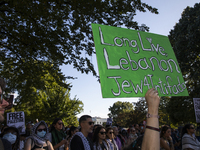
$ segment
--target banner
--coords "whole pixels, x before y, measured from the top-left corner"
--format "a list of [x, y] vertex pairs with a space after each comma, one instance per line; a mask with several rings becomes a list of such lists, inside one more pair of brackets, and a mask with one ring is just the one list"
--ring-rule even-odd
[[196, 122], [199, 123], [200, 123], [200, 98], [193, 98], [194, 106], [195, 113], [196, 117]]
[[106, 126], [107, 125], [113, 126], [112, 125], [112, 118], [107, 118]]
[[25, 134], [25, 115], [23, 111], [19, 111], [21, 112], [13, 112], [7, 113], [7, 124], [10, 128], [11, 126], [14, 127], [18, 128], [18, 129], [20, 133], [21, 134]]
[[92, 24], [92, 28], [98, 65], [102, 94], [103, 98], [133, 97], [144, 97], [148, 89], [153, 88], [157, 89], [160, 96], [188, 96], [188, 92], [184, 81], [182, 75], [180, 68], [168, 38], [169, 37], [161, 35], [140, 31], [127, 29], [103, 25], [96, 24]]

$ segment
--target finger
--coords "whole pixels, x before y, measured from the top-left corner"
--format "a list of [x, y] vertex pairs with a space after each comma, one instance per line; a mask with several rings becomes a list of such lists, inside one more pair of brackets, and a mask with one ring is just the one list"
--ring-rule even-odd
[[148, 93], [146, 94], [150, 94], [153, 93], [155, 89], [153, 88], [152, 88], [146, 92]]

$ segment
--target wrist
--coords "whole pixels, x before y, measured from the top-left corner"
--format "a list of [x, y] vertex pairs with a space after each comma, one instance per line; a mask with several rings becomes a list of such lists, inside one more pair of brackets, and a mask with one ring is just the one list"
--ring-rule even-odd
[[154, 115], [158, 115], [158, 109], [149, 109], [148, 107], [148, 113]]

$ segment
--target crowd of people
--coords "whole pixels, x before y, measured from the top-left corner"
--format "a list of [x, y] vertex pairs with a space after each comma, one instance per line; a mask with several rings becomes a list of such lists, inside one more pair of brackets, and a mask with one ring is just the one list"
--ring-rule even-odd
[[[79, 127], [65, 127], [61, 118], [55, 118], [51, 126], [49, 126], [43, 121], [38, 121], [33, 125], [31, 121], [26, 124], [26, 133], [20, 135], [18, 129], [14, 127], [9, 127], [5, 125], [1, 128], [0, 141], [0, 150], [140, 150], [138, 149], [147, 150], [192, 150], [196, 150], [200, 149], [200, 144], [194, 134], [196, 130], [192, 124], [187, 124], [182, 128], [182, 132], [170, 128], [170, 126], [164, 125], [159, 130], [158, 114], [158, 110], [160, 99], [156, 90], [152, 88], [147, 91], [145, 98], [147, 102], [148, 108], [148, 112], [146, 122], [145, 124], [138, 124], [130, 125], [128, 129], [118, 126], [112, 126], [108, 125], [105, 127], [101, 125], [94, 125], [94, 123], [91, 116], [87, 115], [84, 115], [79, 118]], [[0, 77], [0, 93], [1, 97], [0, 108], [0, 123], [4, 121], [4, 113], [5, 109], [8, 104], [2, 97], [5, 86], [5, 81]]]

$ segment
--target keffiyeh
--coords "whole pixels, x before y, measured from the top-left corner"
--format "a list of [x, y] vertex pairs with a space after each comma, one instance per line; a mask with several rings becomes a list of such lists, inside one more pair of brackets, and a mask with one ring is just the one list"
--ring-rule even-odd
[[[46, 143], [47, 139], [47, 134], [49, 131], [48, 132], [48, 127], [46, 123], [43, 121], [41, 121], [37, 123], [33, 126], [31, 135], [30, 136], [26, 138], [26, 140], [30, 138], [36, 143], [38, 144], [36, 145], [42, 146]], [[47, 131], [46, 135], [42, 138], [40, 137], [36, 134], [36, 130], [39, 125], [41, 125], [41, 124], [45, 126], [47, 130]]]
[[[71, 140], [72, 140], [75, 135], [79, 136], [81, 138], [84, 147], [84, 150], [91, 150], [89, 143], [87, 139], [83, 134], [82, 132], [77, 132], [73, 136]], [[70, 141], [71, 144], [71, 141]], [[71, 150], [69, 149], [69, 150]], [[69, 148], [70, 148], [70, 147]]]

